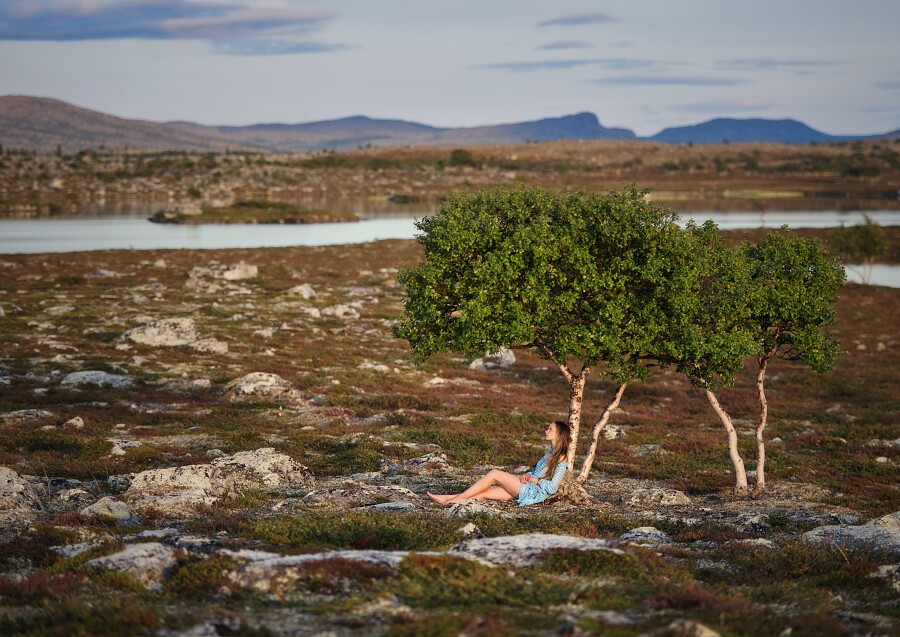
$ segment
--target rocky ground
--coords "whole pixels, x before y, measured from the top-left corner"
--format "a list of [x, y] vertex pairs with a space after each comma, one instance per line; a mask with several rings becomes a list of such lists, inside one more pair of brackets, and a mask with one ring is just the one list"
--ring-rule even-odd
[[[586, 502], [557, 498], [536, 506], [467, 503], [444, 509], [424, 495], [460, 489], [493, 465], [521, 473], [541, 455], [543, 423], [566, 414], [565, 384], [553, 368], [526, 352], [474, 361], [446, 355], [417, 368], [389, 330], [403, 300], [395, 271], [420, 257], [414, 241], [392, 241], [352, 246], [219, 251], [129, 251], [0, 256], [0, 634], [57, 635], [381, 635], [534, 634], [783, 635], [900, 634], [900, 433], [897, 423], [898, 290], [845, 285], [835, 331], [847, 352], [832, 373], [820, 376], [794, 364], [776, 364], [769, 378], [768, 494], [757, 500], [734, 499], [724, 433], [706, 402], [675, 374], [661, 374], [628, 389], [599, 450]], [[745, 458], [753, 458], [754, 379], [748, 370], [720, 399], [737, 419]], [[614, 386], [596, 377], [586, 391], [586, 417], [596, 418]]]

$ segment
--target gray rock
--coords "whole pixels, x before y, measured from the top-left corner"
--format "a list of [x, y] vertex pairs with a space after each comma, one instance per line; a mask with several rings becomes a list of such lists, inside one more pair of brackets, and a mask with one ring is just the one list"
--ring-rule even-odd
[[267, 487], [302, 486], [311, 486], [314, 478], [308, 468], [294, 461], [291, 457], [276, 451], [274, 448], [261, 448], [255, 450], [242, 452], [216, 459], [212, 462], [213, 466], [220, 468], [233, 478], [238, 488], [254, 488], [261, 485]]
[[164, 540], [164, 543], [177, 549], [197, 554], [206, 555], [210, 555], [216, 552], [222, 545], [222, 540], [218, 538], [194, 535], [177, 535], [171, 536]]
[[124, 388], [129, 387], [133, 384], [133, 380], [129, 376], [112, 374], [102, 371], [90, 370], [71, 373], [66, 376], [61, 382], [61, 386], [78, 386], [87, 384], [117, 388]]
[[177, 553], [173, 548], [157, 543], [130, 544], [122, 551], [107, 556], [96, 558], [85, 563], [89, 567], [129, 573], [149, 589], [155, 590], [160, 588], [161, 582], [165, 576], [177, 563]]
[[88, 541], [69, 545], [51, 546], [50, 549], [66, 558], [77, 556], [94, 548], [103, 544], [99, 541]]
[[260, 372], [252, 372], [230, 382], [226, 387], [227, 397], [233, 401], [237, 401], [257, 399], [278, 400], [296, 400], [301, 397], [301, 393], [293, 387], [292, 383], [275, 374]]
[[656, 633], [670, 637], [720, 637], [719, 633], [704, 625], [694, 620], [688, 619], [679, 619], [672, 622], [666, 627]]
[[221, 273], [221, 277], [228, 281], [242, 280], [252, 278], [258, 276], [258, 266], [249, 264], [240, 261], [239, 263], [230, 265]]
[[395, 502], [390, 502], [374, 504], [367, 508], [374, 510], [386, 512], [410, 512], [416, 510], [416, 505], [410, 502], [402, 501], [397, 501]]
[[200, 338], [190, 343], [189, 346], [196, 351], [204, 353], [223, 354], [229, 352], [229, 347], [227, 342], [218, 340], [212, 337], [203, 337], [205, 338]]
[[33, 485], [26, 481], [14, 471], [5, 467], [0, 467], [0, 510], [9, 511], [37, 511], [42, 509], [37, 489]]
[[604, 438], [608, 440], [623, 439], [627, 437], [625, 430], [621, 427], [616, 425], [607, 424], [602, 431]]
[[492, 516], [502, 516], [507, 517], [497, 509], [472, 499], [453, 504], [443, 512], [444, 517], [451, 519], [462, 519], [477, 514], [484, 514]]
[[66, 489], [61, 491], [57, 494], [57, 498], [62, 502], [84, 502], [93, 499], [93, 496], [86, 490], [79, 488], [75, 488], [73, 489]]
[[110, 497], [104, 497], [93, 504], [81, 510], [81, 514], [91, 517], [98, 517], [113, 518], [119, 525], [128, 526], [141, 524], [143, 521], [141, 517], [132, 507], [125, 503]]
[[304, 283], [290, 288], [289, 293], [294, 295], [299, 296], [304, 299], [313, 299], [317, 297], [317, 295], [313, 288], [308, 284]]
[[181, 346], [190, 344], [198, 339], [198, 335], [193, 318], [169, 318], [167, 319], [155, 319], [124, 332], [123, 338], [127, 339], [140, 344], [156, 347], [163, 346]]
[[870, 574], [870, 577], [884, 579], [888, 580], [894, 590], [900, 593], [900, 564], [894, 564], [892, 565], [883, 565], [878, 567], [874, 572]]
[[443, 453], [433, 452], [419, 457], [406, 460], [399, 462], [398, 465], [402, 470], [415, 473], [431, 473], [437, 471], [445, 471], [451, 468], [448, 457]]
[[894, 553], [900, 553], [900, 512], [894, 512], [859, 526], [851, 526], [843, 524], [820, 526], [804, 534], [806, 540], [814, 542], [832, 542], [852, 544], [870, 544]]
[[651, 488], [647, 489], [640, 489], [624, 496], [622, 499], [625, 503], [638, 506], [668, 506], [687, 505], [692, 504], [690, 500], [682, 491], [660, 488]]
[[664, 532], [652, 526], [638, 527], [630, 530], [619, 536], [623, 540], [639, 544], [649, 544], [656, 545], [673, 543], [673, 540]]
[[85, 425], [84, 421], [79, 415], [63, 423], [63, 429], [83, 429]]
[[35, 420], [52, 417], [54, 414], [46, 410], [38, 409], [27, 409], [25, 410], [19, 410], [0, 414], [0, 421], [7, 422], [19, 422]]
[[330, 316], [341, 319], [351, 320], [360, 318], [360, 315], [356, 308], [349, 304], [340, 304], [320, 309], [321, 316]]
[[421, 501], [421, 497], [405, 487], [394, 485], [376, 486], [347, 481], [341, 487], [320, 489], [311, 492], [302, 498], [302, 502], [310, 504], [321, 504], [338, 509], [374, 506], [388, 499], [392, 505], [402, 501], [412, 504]]
[[589, 551], [602, 550], [621, 554], [625, 553], [621, 549], [615, 548], [612, 542], [607, 540], [538, 533], [467, 540], [450, 548], [447, 554], [476, 559], [490, 564], [499, 565], [528, 566], [540, 561], [546, 551], [557, 549], [563, 549]]

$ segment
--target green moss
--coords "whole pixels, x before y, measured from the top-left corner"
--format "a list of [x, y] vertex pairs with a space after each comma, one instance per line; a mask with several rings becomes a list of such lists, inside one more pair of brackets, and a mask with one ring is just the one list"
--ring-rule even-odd
[[215, 594], [223, 582], [226, 574], [238, 564], [233, 560], [220, 556], [215, 556], [208, 558], [183, 564], [170, 578], [165, 581], [165, 590], [168, 594], [186, 598], [209, 597]]

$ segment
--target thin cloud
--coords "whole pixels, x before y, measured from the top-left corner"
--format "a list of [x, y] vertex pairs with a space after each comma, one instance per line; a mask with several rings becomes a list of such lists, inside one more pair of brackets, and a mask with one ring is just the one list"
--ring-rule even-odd
[[316, 42], [298, 42], [274, 40], [226, 40], [213, 42], [213, 51], [220, 54], [242, 56], [287, 55], [296, 54], [322, 53], [350, 49], [347, 45], [327, 44]]
[[627, 75], [587, 80], [592, 83], [622, 85], [646, 86], [665, 85], [706, 86], [732, 86], [742, 84], [744, 80], [733, 78], [723, 78], [704, 76], [676, 76], [654, 75]]
[[573, 14], [544, 21], [538, 23], [537, 27], [556, 26], [575, 26], [587, 24], [614, 22], [618, 20], [606, 13], [600, 12], [583, 12], [585, 13]]
[[793, 70], [804, 69], [808, 70], [813, 68], [822, 67], [829, 67], [836, 66], [837, 62], [825, 60], [791, 59], [763, 58], [747, 58], [743, 59], [721, 60], [716, 63], [723, 68], [742, 69], [772, 70], [781, 69], [789, 69]]
[[561, 40], [552, 42], [536, 47], [538, 50], [558, 50], [575, 49], [592, 48], [593, 45], [587, 42], [576, 40]]
[[900, 80], [893, 80], [889, 81], [884, 81], [878, 82], [874, 85], [878, 88], [888, 90], [900, 90]]
[[552, 70], [567, 69], [591, 65], [602, 66], [611, 70], [622, 71], [653, 67], [661, 63], [656, 61], [627, 58], [602, 58], [600, 59], [580, 59], [533, 61], [520, 61], [486, 64], [473, 67], [478, 69], [501, 70], [516, 72], [530, 72], [544, 70]]
[[282, 1], [257, 3], [248, 0], [226, 1], [184, 0], [55, 0], [39, 2], [30, 0], [0, 7], [0, 40], [39, 41], [74, 41], [134, 38], [156, 40], [189, 39], [201, 40], [255, 38], [305, 33], [335, 15], [323, 10], [295, 6]]
[[708, 101], [681, 105], [673, 107], [673, 110], [692, 113], [703, 113], [746, 112], [767, 110], [776, 105], [771, 100], [750, 98], [752, 99], [747, 99]]

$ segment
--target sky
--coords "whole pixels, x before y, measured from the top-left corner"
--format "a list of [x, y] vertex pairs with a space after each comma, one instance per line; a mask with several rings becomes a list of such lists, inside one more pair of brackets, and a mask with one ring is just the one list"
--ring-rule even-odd
[[242, 125], [271, 122], [296, 123], [362, 115], [450, 127], [520, 122], [587, 111], [595, 113], [604, 126], [629, 128], [641, 136], [718, 117], [796, 119], [829, 134], [877, 134], [900, 129], [900, 0], [679, 0], [538, 1], [534, 0], [127, 0], [0, 0], [0, 94], [50, 97], [117, 116], [154, 121], [184, 120], [213, 125]]

